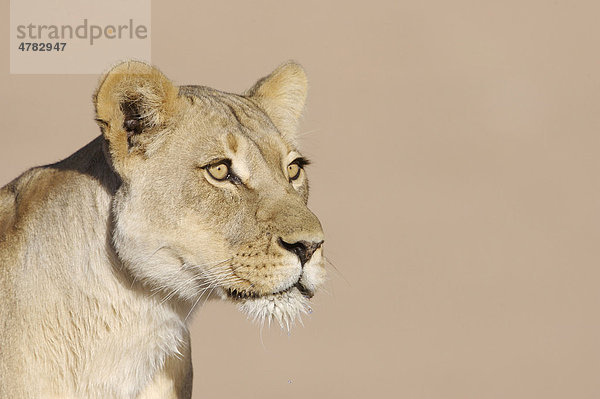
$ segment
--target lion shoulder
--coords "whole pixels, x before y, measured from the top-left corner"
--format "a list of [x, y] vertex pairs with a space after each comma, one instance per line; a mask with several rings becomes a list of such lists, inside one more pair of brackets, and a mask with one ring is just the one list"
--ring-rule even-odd
[[[91, 203], [97, 202], [100, 197], [108, 198], [118, 184], [118, 180], [104, 159], [99, 137], [74, 154], [62, 161], [52, 164], [31, 168], [0, 189], [0, 253], [13, 253], [19, 249], [15, 240], [25, 243], [35, 239], [36, 232], [41, 229], [56, 230], [58, 221], [66, 230], [75, 227], [72, 223], [60, 223], [60, 219], [75, 215], [79, 218], [92, 218], [97, 215], [89, 211]], [[51, 241], [38, 241], [36, 245], [52, 245]], [[98, 196], [98, 192], [105, 192], [105, 196]]]

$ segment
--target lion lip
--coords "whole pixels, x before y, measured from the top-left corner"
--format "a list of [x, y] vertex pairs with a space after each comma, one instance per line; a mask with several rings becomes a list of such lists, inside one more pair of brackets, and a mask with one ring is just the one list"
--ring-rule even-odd
[[227, 295], [232, 299], [236, 300], [240, 300], [258, 298], [260, 295], [256, 293], [252, 292], [239, 290], [231, 288], [228, 288], [226, 291]]
[[309, 299], [313, 297], [314, 293], [303, 285], [299, 281], [285, 289], [273, 293], [262, 295], [258, 293], [251, 291], [239, 290], [232, 288], [226, 290], [228, 296], [235, 300], [239, 300], [254, 299], [267, 296], [283, 294], [284, 293], [290, 292], [293, 288], [297, 288], [300, 293], [304, 296]]
[[314, 292], [311, 291], [303, 285], [302, 285], [299, 280], [294, 286], [295, 287], [300, 291], [300, 293], [309, 299], [313, 297], [314, 296]]

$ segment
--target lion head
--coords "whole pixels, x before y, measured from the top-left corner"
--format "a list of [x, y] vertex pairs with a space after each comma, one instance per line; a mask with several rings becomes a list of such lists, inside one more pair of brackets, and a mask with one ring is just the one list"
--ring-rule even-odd
[[113, 201], [113, 245], [121, 262], [135, 280], [167, 300], [183, 304], [189, 309], [204, 298], [217, 296], [235, 301], [249, 316], [264, 322], [274, 320], [287, 327], [303, 312], [309, 311], [308, 301], [324, 280], [323, 233], [319, 220], [307, 207], [309, 189], [305, 166], [309, 163], [296, 146], [296, 130], [305, 102], [307, 87], [306, 74], [297, 63], [285, 63], [242, 95], [226, 93], [202, 86], [175, 86], [157, 69], [141, 62], [125, 62], [113, 68], [102, 80], [94, 96], [97, 118], [105, 139], [107, 157], [122, 182]]

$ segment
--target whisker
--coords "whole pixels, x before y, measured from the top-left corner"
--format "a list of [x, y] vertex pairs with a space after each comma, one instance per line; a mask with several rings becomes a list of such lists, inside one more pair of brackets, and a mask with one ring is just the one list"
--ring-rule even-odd
[[160, 305], [169, 300], [179, 293], [181, 289], [187, 286], [191, 283], [195, 283], [198, 291], [201, 291], [198, 297], [186, 319], [205, 293], [210, 290], [209, 294], [206, 298], [205, 302], [213, 291], [220, 285], [223, 286], [243, 281], [233, 274], [230, 266], [226, 263], [234, 258], [227, 258], [227, 259], [201, 264], [193, 264], [183, 263], [181, 269], [177, 271], [180, 273], [192, 270], [200, 275], [194, 276], [190, 279], [185, 279], [174, 286], [155, 287], [151, 289], [153, 292], [151, 296], [157, 295], [159, 292], [167, 291], [167, 294], [161, 298]]
[[[192, 306], [190, 310], [186, 316], [184, 320], [184, 322], [187, 321], [187, 320], [192, 313], [194, 309], [204, 294], [208, 289], [209, 288], [205, 288], [202, 292], [198, 297]], [[216, 287], [214, 284], [213, 287], [207, 296], [206, 299], [204, 303], [207, 301], [213, 291]], [[210, 287], [212, 284], [208, 286]]]
[[[176, 285], [174, 289], [171, 289], [171, 293], [170, 291], [169, 294], [164, 297], [160, 303], [162, 304], [173, 297], [174, 296], [178, 293], [180, 289], [186, 286], [192, 282], [197, 280], [197, 276], [196, 278], [195, 276], [190, 279], [187, 279], [183, 281]], [[198, 288], [203, 289], [203, 284], [199, 284]]]
[[304, 132], [296, 135], [298, 137], [303, 137], [305, 136], [321, 130], [321, 129], [317, 128], [319, 129], [315, 129]]
[[210, 296], [213, 292], [216, 287], [217, 289], [217, 286], [214, 286], [208, 294], [205, 299], [202, 305], [202, 307], [204, 306], [210, 297]]
[[323, 255], [323, 258], [326, 262], [328, 264], [332, 267], [335, 272], [337, 272], [340, 277], [350, 286], [351, 286], [350, 282], [349, 281], [343, 274], [333, 263], [329, 258]]
[[264, 323], [264, 319], [263, 319], [260, 324], [259, 336], [260, 338], [261, 345], [263, 348], [263, 350], [266, 350], [266, 347], [263, 340], [263, 333]]
[[192, 264], [184, 263], [184, 266], [195, 269], [196, 268], [212, 267], [216, 267], [220, 265], [233, 259], [232, 257], [230, 258], [219, 261], [200, 264]]

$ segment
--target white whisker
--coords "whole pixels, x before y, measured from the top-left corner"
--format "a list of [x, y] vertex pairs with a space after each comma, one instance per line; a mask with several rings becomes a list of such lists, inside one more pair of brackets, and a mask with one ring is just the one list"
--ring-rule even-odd
[[299, 137], [303, 137], [316, 132], [322, 130], [320, 129], [314, 129], [312, 130], [311, 130], [297, 134], [296, 136]]

